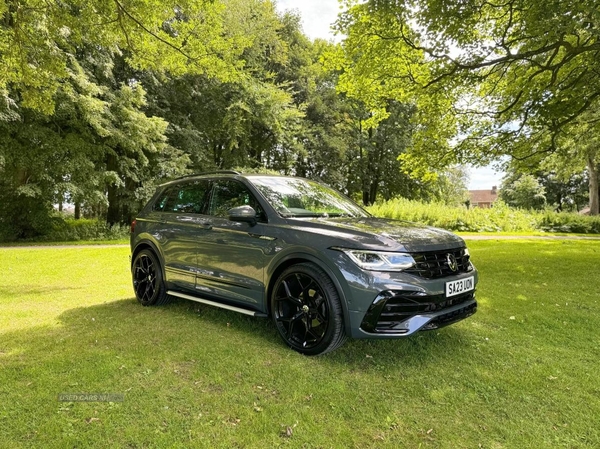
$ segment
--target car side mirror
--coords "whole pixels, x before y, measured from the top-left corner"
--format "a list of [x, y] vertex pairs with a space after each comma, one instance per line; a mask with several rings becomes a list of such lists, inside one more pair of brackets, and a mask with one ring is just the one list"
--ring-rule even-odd
[[246, 222], [253, 226], [257, 223], [256, 214], [255, 209], [247, 205], [231, 208], [228, 212], [229, 220], [237, 222]]

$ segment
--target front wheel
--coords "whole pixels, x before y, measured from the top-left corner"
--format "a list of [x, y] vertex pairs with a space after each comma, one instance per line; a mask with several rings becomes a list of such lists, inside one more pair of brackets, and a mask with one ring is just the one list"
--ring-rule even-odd
[[168, 299], [160, 265], [156, 256], [152, 251], [145, 249], [137, 254], [132, 265], [132, 278], [135, 294], [138, 301], [145, 306], [162, 305], [167, 303]]
[[312, 355], [322, 354], [334, 350], [343, 344], [346, 339], [343, 323], [343, 313], [340, 297], [332, 281], [322, 269], [310, 263], [302, 263], [287, 268], [278, 278], [271, 295], [271, 308], [273, 320], [282, 338], [293, 349], [303, 354]]

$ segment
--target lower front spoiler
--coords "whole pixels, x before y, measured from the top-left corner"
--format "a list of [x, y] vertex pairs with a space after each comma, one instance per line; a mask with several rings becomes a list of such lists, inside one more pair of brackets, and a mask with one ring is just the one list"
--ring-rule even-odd
[[477, 309], [477, 303], [474, 298], [436, 312], [418, 314], [385, 329], [379, 329], [369, 332], [361, 328], [355, 329], [352, 335], [355, 338], [381, 339], [406, 337], [420, 331], [438, 329], [464, 319], [474, 314]]

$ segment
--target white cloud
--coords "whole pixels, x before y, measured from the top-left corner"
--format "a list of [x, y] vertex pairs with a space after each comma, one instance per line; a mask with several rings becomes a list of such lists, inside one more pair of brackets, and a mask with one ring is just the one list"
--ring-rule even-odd
[[340, 10], [339, 5], [337, 0], [278, 0], [276, 3], [277, 10], [281, 12], [288, 10], [295, 10], [299, 11], [302, 19], [303, 32], [312, 39], [320, 38], [328, 40], [334, 39], [334, 35], [330, 28], [332, 23], [335, 21]]
[[497, 170], [492, 166], [486, 166], [484, 167], [469, 167], [470, 176], [469, 187], [468, 185], [469, 190], [481, 190], [490, 189], [494, 186], [500, 187], [502, 178], [504, 177], [505, 173]]

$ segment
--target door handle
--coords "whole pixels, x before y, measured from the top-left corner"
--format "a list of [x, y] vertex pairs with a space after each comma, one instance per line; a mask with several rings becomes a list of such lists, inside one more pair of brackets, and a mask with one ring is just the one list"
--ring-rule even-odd
[[208, 230], [212, 229], [212, 224], [210, 221], [206, 220], [199, 220], [198, 224], [204, 228]]

